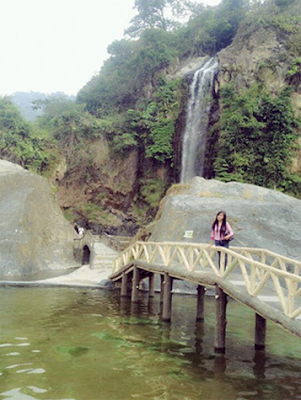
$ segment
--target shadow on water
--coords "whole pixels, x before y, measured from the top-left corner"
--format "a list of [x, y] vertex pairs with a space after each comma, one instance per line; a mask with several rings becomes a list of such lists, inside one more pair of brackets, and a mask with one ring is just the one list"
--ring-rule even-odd
[[129, 298], [120, 298], [118, 293], [84, 289], [48, 288], [0, 288], [0, 316], [1, 322], [0, 345], [0, 399], [26, 400], [33, 399], [116, 400], [138, 399], [195, 400], [292, 400], [301, 399], [300, 385], [301, 373], [300, 368], [301, 354], [297, 353], [300, 341], [273, 325], [268, 326], [267, 351], [255, 351], [253, 347], [254, 315], [236, 302], [229, 302], [227, 333], [227, 350], [225, 355], [214, 355], [214, 299], [206, 299], [205, 322], [195, 322], [196, 297], [175, 295], [173, 300], [172, 323], [166, 323], [161, 320], [160, 299], [158, 295], [148, 301], [148, 294], [141, 294], [139, 303], [132, 303]]

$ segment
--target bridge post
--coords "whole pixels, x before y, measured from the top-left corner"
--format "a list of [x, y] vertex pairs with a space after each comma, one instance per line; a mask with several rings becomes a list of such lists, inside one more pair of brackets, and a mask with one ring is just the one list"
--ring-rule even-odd
[[163, 299], [164, 287], [164, 275], [161, 274], [160, 277], [160, 283], [161, 281], [160, 288], [160, 303], [163, 303]]
[[266, 328], [266, 319], [257, 314], [256, 315], [255, 334], [255, 349], [258, 350], [262, 350], [265, 348]]
[[168, 322], [171, 320], [172, 299], [172, 288], [173, 280], [169, 275], [165, 273], [164, 275], [163, 290], [163, 303], [162, 320]]
[[128, 279], [128, 275], [125, 273], [122, 274], [121, 292], [121, 297], [123, 297], [127, 296], [127, 289]]
[[226, 346], [225, 347], [226, 341], [226, 323], [227, 325], [226, 316], [227, 296], [220, 287], [216, 286], [216, 293], [215, 297], [216, 301], [216, 311], [215, 334], [215, 352], [217, 353], [224, 354]]
[[140, 275], [140, 271], [138, 267], [136, 266], [134, 266], [132, 282], [132, 286], [131, 301], [134, 302], [138, 302], [139, 298], [139, 289]]
[[150, 273], [149, 280], [149, 297], [154, 297], [155, 291], [155, 275], [154, 273]]
[[197, 291], [197, 314], [196, 321], [199, 322], [203, 321], [204, 319], [204, 305], [205, 293], [205, 289], [203, 286], [199, 285], [198, 284]]

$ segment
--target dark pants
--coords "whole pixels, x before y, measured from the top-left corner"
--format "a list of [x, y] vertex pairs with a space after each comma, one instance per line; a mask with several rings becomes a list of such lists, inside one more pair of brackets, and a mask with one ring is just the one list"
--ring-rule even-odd
[[[215, 240], [215, 245], [217, 246], [226, 247], [224, 248], [229, 248], [229, 241], [225, 241]], [[221, 252], [218, 252], [218, 266], [220, 269], [220, 264]], [[226, 270], [227, 262], [227, 254], [225, 254], [225, 268]]]

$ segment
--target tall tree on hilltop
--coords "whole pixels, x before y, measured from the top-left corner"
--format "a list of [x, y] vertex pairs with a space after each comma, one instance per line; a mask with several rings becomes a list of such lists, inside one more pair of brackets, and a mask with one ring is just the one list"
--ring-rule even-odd
[[177, 18], [182, 18], [194, 12], [195, 12], [196, 6], [192, 1], [188, 0], [135, 0], [135, 4], [134, 8], [139, 12], [131, 21], [131, 26], [125, 30], [125, 34], [131, 37], [139, 37], [144, 30], [152, 28], [162, 29], [166, 31], [171, 30], [179, 25]]

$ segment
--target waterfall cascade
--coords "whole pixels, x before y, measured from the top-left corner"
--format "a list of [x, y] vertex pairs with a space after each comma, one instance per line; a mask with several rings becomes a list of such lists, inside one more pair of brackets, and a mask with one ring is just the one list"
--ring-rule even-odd
[[193, 177], [197, 175], [202, 177], [203, 171], [206, 141], [206, 135], [208, 126], [210, 109], [211, 109], [214, 78], [218, 69], [218, 63], [215, 57], [205, 62], [199, 70], [195, 72], [190, 88], [190, 96], [187, 111], [185, 129], [183, 138], [182, 151], [181, 180], [182, 183], [186, 182]]

